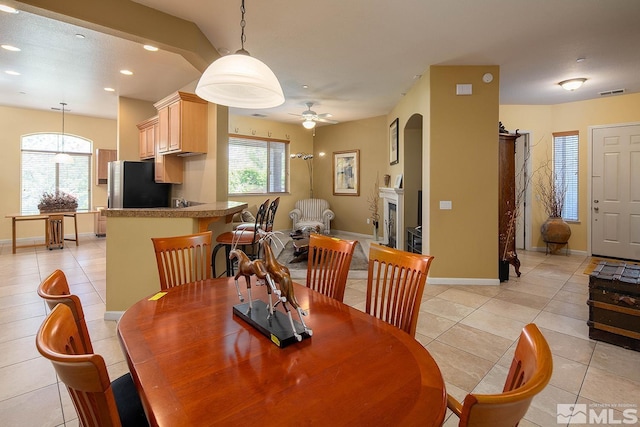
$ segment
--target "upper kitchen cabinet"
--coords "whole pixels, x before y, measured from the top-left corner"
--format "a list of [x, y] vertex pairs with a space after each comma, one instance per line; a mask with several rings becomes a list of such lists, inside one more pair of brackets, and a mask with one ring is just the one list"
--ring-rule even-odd
[[207, 135], [207, 117], [208, 103], [196, 95], [179, 91], [154, 104], [158, 112], [158, 125], [157, 152], [163, 154], [177, 154], [181, 155], [206, 153], [208, 144]]
[[109, 149], [96, 149], [96, 185], [102, 184], [106, 184], [108, 180], [108, 164], [109, 162], [117, 160], [117, 150]]
[[156, 149], [156, 141], [158, 137], [158, 129], [159, 127], [157, 115], [138, 124], [137, 126], [139, 130], [139, 155], [141, 160], [150, 159], [155, 157]]

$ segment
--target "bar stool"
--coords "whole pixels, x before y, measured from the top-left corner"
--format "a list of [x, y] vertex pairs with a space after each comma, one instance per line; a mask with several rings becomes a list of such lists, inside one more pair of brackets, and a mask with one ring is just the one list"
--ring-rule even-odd
[[[260, 238], [259, 228], [264, 230], [264, 228], [269, 200], [268, 198], [258, 209], [253, 230], [247, 229], [234, 230], [220, 234], [216, 239], [217, 244], [214, 249], [212, 255], [211, 262], [213, 277], [217, 277], [215, 263], [216, 255], [221, 248], [225, 247], [226, 265], [226, 275], [231, 278], [234, 274], [233, 261], [229, 258], [232, 247], [240, 247], [247, 255], [251, 259], [257, 258], [259, 251], [258, 246], [258, 242]], [[247, 253], [247, 248], [251, 249], [251, 253]]]
[[57, 249], [64, 249], [64, 215], [49, 215], [47, 222], [48, 237], [47, 246], [48, 250]]

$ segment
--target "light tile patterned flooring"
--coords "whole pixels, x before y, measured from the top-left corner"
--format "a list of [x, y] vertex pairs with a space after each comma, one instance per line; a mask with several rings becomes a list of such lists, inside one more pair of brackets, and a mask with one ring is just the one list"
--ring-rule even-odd
[[[461, 400], [468, 391], [493, 393], [501, 390], [520, 330], [526, 323], [533, 322], [540, 327], [550, 344], [554, 358], [554, 373], [550, 383], [534, 400], [521, 426], [557, 426], [556, 405], [578, 403], [610, 405], [628, 404], [635, 409], [640, 405], [640, 353], [588, 339], [587, 317], [588, 276], [583, 273], [589, 257], [574, 255], [547, 255], [533, 252], [519, 252], [523, 273], [520, 279], [513, 278], [499, 286], [426, 286], [416, 338], [430, 351], [440, 367], [450, 393]], [[115, 333], [115, 323], [103, 320], [105, 305], [105, 240], [81, 235], [80, 247], [67, 243], [64, 250], [20, 249], [16, 255], [11, 254], [11, 245], [5, 242], [0, 247], [0, 426], [76, 426], [78, 421], [66, 390], [58, 383], [51, 364], [39, 355], [34, 344], [35, 333], [48, 311], [35, 292], [40, 281], [56, 268], [62, 269], [68, 277], [72, 291], [81, 297], [95, 351], [105, 356], [112, 379], [128, 370]], [[349, 280], [344, 302], [363, 310], [366, 279]], [[457, 417], [447, 415], [446, 426], [457, 425]], [[617, 409], [613, 414], [617, 421], [625, 420]]]

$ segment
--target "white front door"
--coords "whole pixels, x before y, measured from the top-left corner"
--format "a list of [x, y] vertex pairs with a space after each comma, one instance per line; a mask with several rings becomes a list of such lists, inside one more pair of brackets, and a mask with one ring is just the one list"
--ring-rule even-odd
[[592, 254], [596, 255], [636, 260], [640, 260], [640, 125], [620, 125], [616, 126], [593, 128], [592, 133], [592, 191], [591, 200]]

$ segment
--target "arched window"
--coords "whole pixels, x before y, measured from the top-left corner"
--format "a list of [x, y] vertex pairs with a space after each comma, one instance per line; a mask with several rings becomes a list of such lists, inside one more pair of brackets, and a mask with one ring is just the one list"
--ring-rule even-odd
[[[89, 210], [91, 197], [91, 171], [92, 141], [78, 136], [56, 133], [38, 133], [23, 136], [21, 140], [21, 214], [35, 214], [39, 213], [37, 206], [43, 193], [59, 190], [72, 195], [78, 199], [78, 210]], [[55, 156], [63, 153], [68, 154], [73, 161], [66, 163], [56, 163]]]

